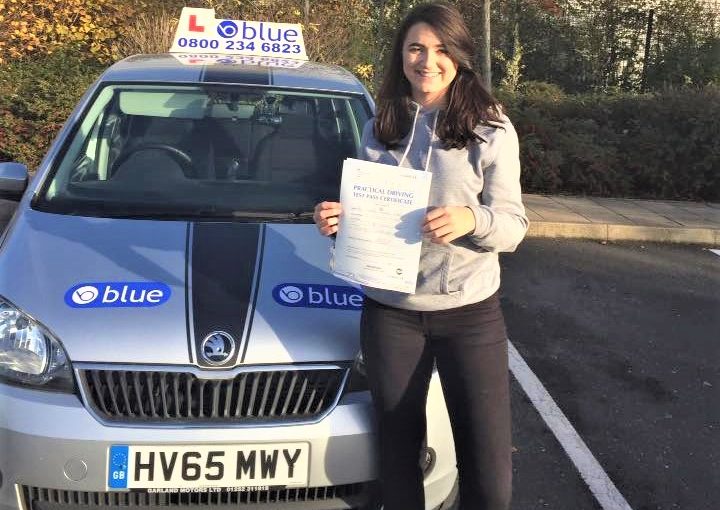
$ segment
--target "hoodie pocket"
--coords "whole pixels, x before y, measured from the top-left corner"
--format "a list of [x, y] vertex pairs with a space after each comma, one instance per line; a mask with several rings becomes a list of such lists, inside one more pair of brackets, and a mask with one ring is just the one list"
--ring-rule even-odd
[[449, 273], [449, 266], [452, 256], [451, 252], [446, 247], [432, 244], [429, 241], [424, 244], [420, 262], [420, 268], [418, 276], [416, 294], [433, 295], [438, 295], [447, 294], [447, 288]]
[[444, 294], [453, 294], [462, 291], [462, 280], [453, 276], [452, 270], [453, 268], [453, 261], [455, 257], [454, 251], [448, 251], [445, 255], [444, 260], [441, 281], [441, 292]]

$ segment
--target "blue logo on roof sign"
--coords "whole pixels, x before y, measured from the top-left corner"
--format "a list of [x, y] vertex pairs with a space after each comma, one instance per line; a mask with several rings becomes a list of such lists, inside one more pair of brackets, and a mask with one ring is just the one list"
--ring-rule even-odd
[[293, 307], [342, 309], [347, 310], [361, 310], [363, 301], [363, 294], [359, 289], [349, 286], [344, 286], [317, 284], [289, 283], [278, 284], [271, 293], [276, 302], [284, 306]]
[[81, 283], [70, 288], [65, 295], [65, 301], [68, 306], [75, 308], [131, 307], [153, 307], [163, 304], [170, 298], [171, 290], [168, 285], [158, 282], [103, 282], [99, 283]]
[[239, 32], [238, 27], [236, 23], [230, 20], [225, 20], [218, 23], [217, 30], [218, 35], [225, 38], [232, 38], [236, 36]]

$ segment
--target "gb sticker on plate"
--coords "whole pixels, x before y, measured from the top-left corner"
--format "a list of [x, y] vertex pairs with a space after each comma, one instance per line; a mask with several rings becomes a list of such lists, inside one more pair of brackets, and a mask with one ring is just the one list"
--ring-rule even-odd
[[114, 489], [123, 489], [127, 488], [128, 467], [129, 447], [125, 445], [114, 445], [110, 447], [109, 458], [108, 483], [108, 487]]

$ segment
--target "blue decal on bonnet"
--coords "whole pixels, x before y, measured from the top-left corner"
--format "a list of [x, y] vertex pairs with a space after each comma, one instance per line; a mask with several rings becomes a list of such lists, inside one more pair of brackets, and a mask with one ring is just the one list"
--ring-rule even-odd
[[284, 306], [293, 307], [316, 308], [326, 308], [350, 310], [358, 310], [362, 309], [363, 295], [359, 289], [349, 286], [342, 286], [318, 284], [284, 283], [276, 286], [272, 292], [275, 301]]
[[170, 298], [171, 290], [168, 285], [158, 282], [103, 282], [99, 283], [82, 283], [74, 286], [65, 293], [65, 301], [68, 306], [75, 308], [128, 307], [151, 307], [163, 304]]

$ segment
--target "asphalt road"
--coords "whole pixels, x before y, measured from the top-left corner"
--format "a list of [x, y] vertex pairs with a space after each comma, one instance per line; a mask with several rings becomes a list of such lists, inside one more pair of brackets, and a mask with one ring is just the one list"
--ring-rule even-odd
[[[720, 256], [700, 247], [639, 243], [605, 244], [589, 241], [527, 239], [514, 254], [503, 255], [503, 303], [511, 340], [633, 510], [714, 510], [720, 508]], [[515, 489], [513, 510], [545, 509], [578, 510], [602, 508], [516, 381], [513, 387]]]

